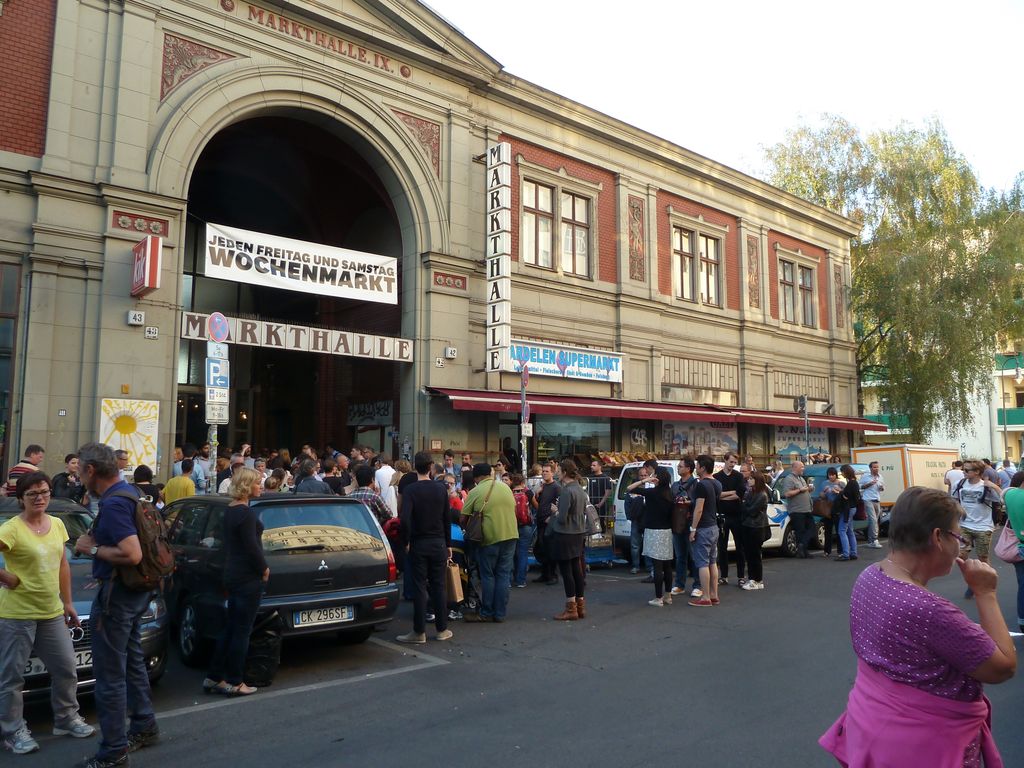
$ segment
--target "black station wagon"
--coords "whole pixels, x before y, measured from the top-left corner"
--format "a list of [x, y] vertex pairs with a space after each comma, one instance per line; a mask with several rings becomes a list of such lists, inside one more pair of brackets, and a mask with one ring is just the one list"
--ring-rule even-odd
[[[276, 611], [284, 637], [336, 631], [344, 642], [359, 643], [369, 638], [376, 626], [392, 620], [399, 602], [394, 555], [375, 517], [361, 501], [334, 496], [286, 493], [274, 493], [249, 500], [250, 507], [259, 515], [264, 527], [262, 542], [270, 573], [256, 621], [258, 625]], [[223, 625], [226, 614], [226, 595], [222, 583], [224, 560], [221, 522], [230, 497], [219, 495], [204, 495], [177, 500], [165, 510], [176, 566], [167, 598], [179, 650], [186, 665], [202, 665]]]

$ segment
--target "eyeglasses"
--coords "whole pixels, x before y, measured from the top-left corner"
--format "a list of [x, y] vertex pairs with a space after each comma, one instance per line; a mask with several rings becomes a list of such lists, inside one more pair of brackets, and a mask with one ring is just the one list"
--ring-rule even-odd
[[47, 490], [45, 491], [29, 491], [23, 494], [27, 499], [45, 498], [51, 498], [51, 491]]
[[949, 530], [944, 530], [943, 532], [948, 534], [957, 540], [961, 545], [966, 547], [968, 545], [968, 541], [961, 535], [953, 531]]

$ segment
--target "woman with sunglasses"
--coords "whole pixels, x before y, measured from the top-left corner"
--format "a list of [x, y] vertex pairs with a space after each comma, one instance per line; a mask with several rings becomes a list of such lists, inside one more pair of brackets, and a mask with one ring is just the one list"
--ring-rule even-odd
[[[844, 766], [994, 766], [1003, 765], [990, 732], [991, 706], [983, 691], [983, 683], [1004, 683], [1016, 673], [1016, 652], [996, 599], [997, 572], [985, 562], [961, 559], [960, 507], [950, 496], [938, 489], [911, 487], [900, 495], [890, 513], [889, 558], [864, 570], [857, 579], [851, 596], [850, 625], [853, 647], [858, 659], [857, 677], [844, 714], [818, 742]], [[928, 589], [929, 580], [948, 575], [955, 564], [974, 593], [980, 624], [973, 623], [956, 605]]]
[[0, 726], [3, 732], [3, 747], [17, 754], [26, 754], [39, 749], [23, 717], [24, 676], [30, 657], [37, 657], [46, 667], [51, 679], [51, 701], [54, 717], [54, 734], [86, 739], [94, 734], [94, 728], [86, 723], [79, 714], [75, 654], [69, 628], [82, 627], [72, 602], [70, 569], [66, 553], [67, 532], [61, 520], [46, 513], [52, 491], [50, 479], [44, 472], [35, 471], [21, 475], [15, 487], [21, 512], [0, 526], [0, 545], [4, 566], [0, 571], [0, 661]]

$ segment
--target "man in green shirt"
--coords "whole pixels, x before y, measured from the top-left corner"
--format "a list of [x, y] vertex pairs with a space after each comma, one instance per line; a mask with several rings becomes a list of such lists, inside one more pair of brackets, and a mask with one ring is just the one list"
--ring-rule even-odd
[[505, 619], [510, 593], [511, 578], [518, 530], [515, 514], [515, 499], [510, 487], [493, 476], [491, 467], [485, 463], [474, 464], [472, 471], [475, 485], [466, 500], [462, 513], [464, 518], [477, 514], [482, 514], [482, 531], [483, 539], [477, 552], [477, 560], [481, 581], [481, 598], [479, 615], [466, 614], [465, 621], [501, 622]]

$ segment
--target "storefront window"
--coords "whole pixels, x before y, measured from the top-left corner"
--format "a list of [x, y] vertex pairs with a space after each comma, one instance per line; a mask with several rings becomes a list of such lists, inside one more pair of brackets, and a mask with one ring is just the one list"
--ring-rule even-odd
[[10, 416], [14, 353], [20, 272], [19, 267], [12, 265], [1, 265], [0, 270], [0, 466], [6, 470], [13, 462], [7, 461], [6, 450], [10, 427]]
[[537, 416], [535, 420], [535, 429], [538, 460], [559, 459], [566, 456], [578, 456], [588, 461], [592, 455], [611, 449], [611, 420], [606, 418], [576, 416], [571, 418], [555, 416]]

